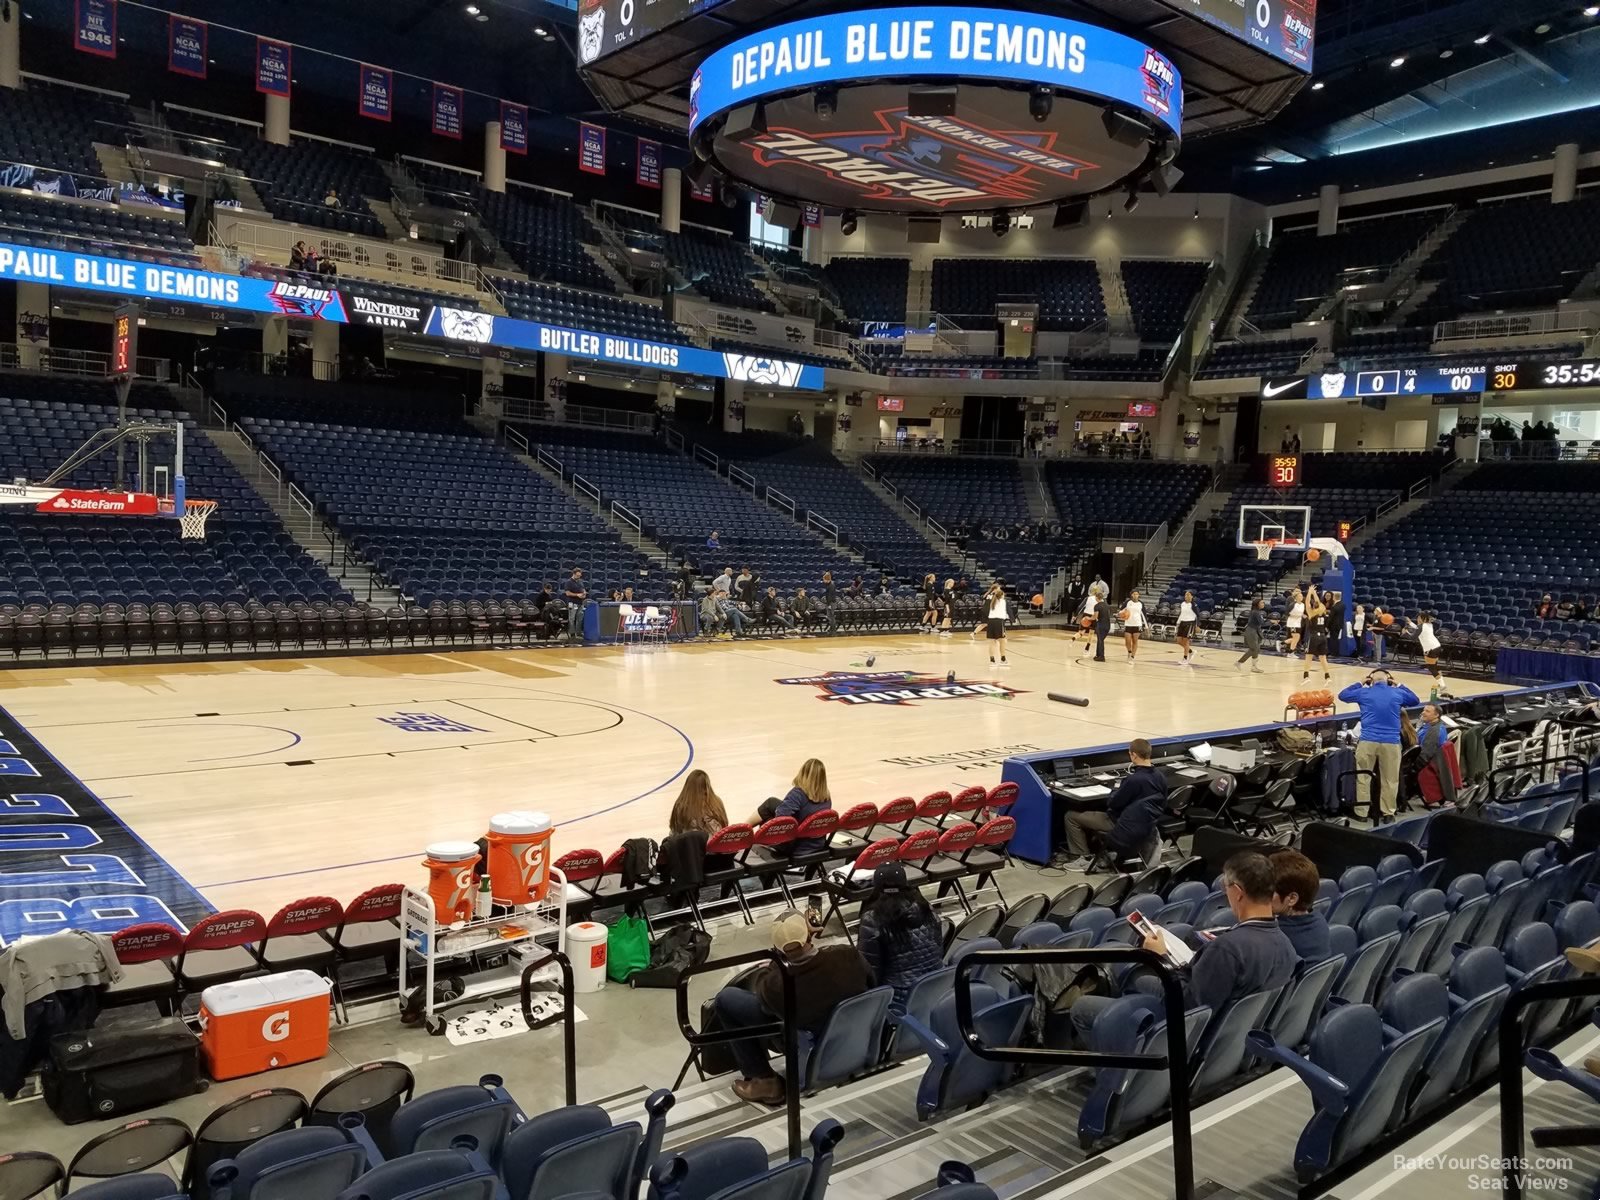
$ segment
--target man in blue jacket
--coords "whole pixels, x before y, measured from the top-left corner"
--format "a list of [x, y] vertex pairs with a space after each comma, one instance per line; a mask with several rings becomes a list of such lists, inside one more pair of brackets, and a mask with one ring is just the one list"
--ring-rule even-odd
[[1154, 834], [1157, 821], [1165, 810], [1168, 788], [1166, 779], [1151, 763], [1152, 750], [1148, 739], [1138, 738], [1130, 742], [1127, 753], [1134, 766], [1107, 800], [1105, 811], [1078, 808], [1068, 813], [1065, 832], [1073, 859], [1067, 864], [1070, 869], [1086, 869], [1092, 859], [1088, 836], [1089, 832], [1099, 833], [1110, 847], [1122, 853], [1137, 853]]
[[1408, 687], [1395, 681], [1388, 670], [1380, 668], [1371, 672], [1364, 681], [1347, 687], [1338, 694], [1339, 701], [1356, 704], [1360, 710], [1360, 732], [1355, 755], [1356, 771], [1376, 771], [1378, 777], [1380, 813], [1374, 820], [1378, 824], [1391, 822], [1395, 817], [1401, 755], [1401, 710], [1420, 704], [1419, 698]]

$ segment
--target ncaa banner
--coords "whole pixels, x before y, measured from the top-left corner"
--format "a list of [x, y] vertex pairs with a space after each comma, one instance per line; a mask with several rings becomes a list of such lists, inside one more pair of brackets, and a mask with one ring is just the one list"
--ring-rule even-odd
[[386, 122], [392, 121], [393, 105], [393, 74], [391, 70], [362, 63], [359, 67], [359, 112], [361, 116]]
[[102, 57], [113, 58], [117, 57], [117, 17], [116, 0], [75, 0], [74, 45], [78, 51]]
[[690, 184], [690, 197], [701, 202], [711, 202], [714, 198], [714, 183], [708, 178], [702, 185]]
[[435, 82], [432, 86], [432, 132], [436, 135], [461, 141], [463, 134], [464, 93], [462, 89]]
[[579, 126], [578, 153], [578, 166], [580, 171], [591, 174], [604, 175], [606, 171], [606, 133], [605, 128], [580, 121]]
[[525, 156], [528, 151], [528, 111], [526, 106], [502, 100], [500, 104], [500, 117], [501, 123], [500, 146], [505, 151]]
[[208, 25], [204, 22], [173, 13], [169, 15], [169, 72], [201, 79], [207, 78]]
[[291, 94], [291, 48], [289, 44], [265, 38], [257, 37], [255, 90], [261, 94], [277, 96], [287, 99]]
[[807, 203], [802, 206], [802, 216], [804, 228], [817, 228], [821, 226], [821, 206], [814, 203]]
[[662, 185], [661, 147], [659, 143], [640, 138], [637, 145], [636, 184], [649, 188], [660, 189]]

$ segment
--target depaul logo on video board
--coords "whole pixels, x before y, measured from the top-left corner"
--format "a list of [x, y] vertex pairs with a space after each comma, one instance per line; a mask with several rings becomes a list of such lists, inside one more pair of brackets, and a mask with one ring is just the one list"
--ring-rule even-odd
[[910, 705], [916, 702], [981, 697], [1009, 699], [1022, 692], [996, 683], [959, 680], [953, 683], [917, 671], [887, 671], [883, 672], [828, 672], [822, 675], [777, 679], [778, 684], [793, 686], [813, 686], [820, 690], [819, 699], [853, 705]]

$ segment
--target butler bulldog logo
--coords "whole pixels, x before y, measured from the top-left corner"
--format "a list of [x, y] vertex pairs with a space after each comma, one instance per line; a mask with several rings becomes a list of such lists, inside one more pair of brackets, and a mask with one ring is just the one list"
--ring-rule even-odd
[[793, 686], [813, 686], [820, 690], [819, 699], [853, 705], [874, 704], [904, 706], [926, 701], [982, 697], [1008, 699], [1023, 692], [996, 683], [959, 680], [951, 682], [916, 671], [888, 671], [884, 672], [830, 672], [820, 675], [775, 680], [779, 684]]
[[1325, 372], [1320, 377], [1320, 390], [1324, 398], [1342, 398], [1347, 375], [1343, 372]]
[[606, 14], [603, 5], [597, 1], [592, 3], [585, 3], [584, 9], [579, 18], [579, 41], [581, 58], [585, 63], [593, 61], [602, 52]]
[[1053, 151], [1055, 132], [988, 130], [954, 116], [910, 116], [905, 106], [874, 112], [875, 127], [850, 132], [777, 128], [743, 141], [758, 168], [793, 166], [813, 170], [855, 189], [863, 201], [909, 199], [937, 207], [986, 200], [1025, 204], [1036, 202], [1059, 189], [1059, 180], [1074, 181], [1099, 165]]

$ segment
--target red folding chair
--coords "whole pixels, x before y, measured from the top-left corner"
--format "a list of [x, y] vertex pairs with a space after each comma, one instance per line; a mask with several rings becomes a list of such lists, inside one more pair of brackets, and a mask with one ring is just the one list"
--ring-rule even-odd
[[597, 850], [585, 848], [570, 851], [559, 857], [553, 865], [561, 871], [570, 888], [582, 895], [583, 899], [576, 899], [569, 894], [569, 909], [586, 915], [598, 897], [600, 882], [605, 873], [605, 857]]
[[829, 844], [830, 858], [835, 861], [850, 861], [868, 845], [869, 831], [880, 822], [879, 808], [873, 803], [859, 803], [841, 813]]
[[787, 851], [795, 839], [799, 824], [793, 817], [775, 817], [754, 828], [750, 847], [740, 856], [739, 863], [746, 873], [757, 880], [762, 891], [771, 890], [775, 879], [786, 901], [792, 906], [793, 902], [782, 879], [783, 872], [790, 867]]
[[969, 821], [962, 821], [941, 832], [933, 855], [925, 864], [924, 873], [928, 881], [939, 884], [935, 900], [942, 899], [953, 891], [964, 910], [970, 914], [972, 908], [960, 885], [960, 879], [967, 871], [965, 856], [976, 843], [980, 827]]
[[976, 821], [979, 813], [987, 803], [988, 790], [980, 786], [972, 786], [960, 790], [954, 795], [949, 811], [949, 817], [953, 819]]
[[1020, 792], [1017, 783], [1007, 782], [997, 785], [989, 791], [987, 800], [982, 807], [982, 811], [992, 816], [1008, 808], [1018, 800]]
[[[834, 856], [831, 846], [831, 840], [839, 825], [839, 816], [836, 811], [828, 809], [816, 812], [804, 819], [796, 829], [794, 841], [796, 848], [791, 851], [789, 858], [791, 870], [801, 870], [803, 880], [821, 875]], [[822, 839], [822, 844], [817, 850], [801, 851], [796, 847], [804, 841]], [[786, 897], [793, 900], [786, 886], [784, 878], [780, 874], [779, 883]]]
[[917, 813], [917, 802], [911, 796], [903, 796], [890, 801], [880, 807], [877, 828], [884, 831], [883, 836], [904, 836]]
[[207, 987], [262, 973], [262, 968], [253, 948], [266, 934], [266, 922], [258, 912], [240, 909], [211, 914], [194, 925], [186, 936], [177, 966], [177, 974], [182, 992], [186, 995], [197, 994]]
[[1003, 903], [1004, 897], [997, 885], [993, 883], [994, 875], [1010, 865], [1008, 846], [1016, 830], [1016, 820], [1009, 816], [992, 817], [979, 828], [973, 844], [965, 854], [965, 875], [976, 877], [973, 894], [978, 895], [989, 885]]
[[314, 970], [325, 975], [332, 975], [335, 953], [331, 931], [336, 933], [343, 921], [343, 906], [332, 897], [316, 896], [301, 899], [283, 907], [268, 921], [265, 938], [257, 950], [258, 959], [264, 967], [273, 972], [296, 969]]
[[721, 887], [720, 899], [734, 898], [747, 925], [754, 921], [739, 884], [748, 875], [742, 861], [755, 844], [755, 829], [747, 823], [735, 823], [718, 830], [708, 838], [705, 851], [705, 885]]
[[123, 970], [123, 979], [107, 986], [102, 995], [102, 1007], [128, 1006], [150, 1002], [155, 1003], [163, 1015], [171, 1015], [176, 1006], [179, 994], [176, 965], [182, 953], [184, 934], [174, 926], [163, 923], [145, 923], [125, 927], [112, 936], [112, 944]]
[[901, 843], [897, 857], [906, 870], [908, 882], [916, 888], [928, 882], [925, 867], [937, 850], [941, 834], [937, 828], [923, 828], [912, 831]]
[[953, 800], [950, 792], [942, 790], [929, 793], [918, 803], [915, 814], [915, 820], [938, 828], [942, 826], [950, 811]]
[[862, 850], [850, 867], [834, 871], [824, 878], [824, 885], [831, 901], [820, 926], [824, 929], [835, 914], [839, 914], [848, 939], [854, 944], [848, 922], [844, 920], [841, 910], [843, 904], [863, 901], [873, 894], [873, 875], [877, 868], [896, 860], [900, 846], [899, 840], [891, 837], [875, 841]]

